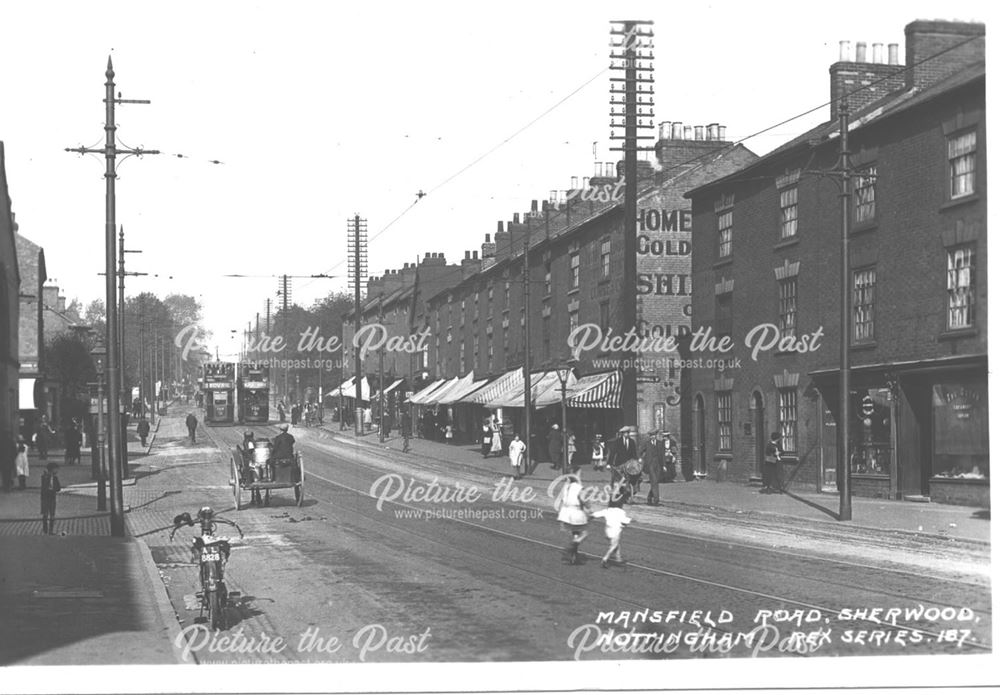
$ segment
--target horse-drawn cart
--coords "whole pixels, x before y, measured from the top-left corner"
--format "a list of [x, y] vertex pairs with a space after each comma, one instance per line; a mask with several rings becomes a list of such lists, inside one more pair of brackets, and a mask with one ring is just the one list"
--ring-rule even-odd
[[235, 507], [237, 511], [249, 505], [243, 502], [243, 491], [250, 492], [250, 503], [269, 505], [272, 490], [293, 488], [297, 507], [303, 504], [305, 473], [301, 452], [296, 452], [293, 459], [277, 459], [273, 457], [271, 443], [267, 439], [255, 441], [253, 447], [236, 445], [231, 458], [231, 483]]

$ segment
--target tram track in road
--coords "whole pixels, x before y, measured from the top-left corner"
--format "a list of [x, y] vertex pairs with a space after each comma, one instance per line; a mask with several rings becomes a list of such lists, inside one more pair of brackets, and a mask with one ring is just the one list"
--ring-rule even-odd
[[[693, 583], [705, 588], [740, 595], [755, 602], [770, 602], [767, 608], [773, 608], [775, 602], [783, 607], [817, 611], [836, 620], [840, 610], [799, 598], [734, 585], [670, 570], [652, 563], [633, 563], [628, 564], [633, 569], [679, 581]], [[628, 604], [641, 610], [650, 606], [640, 602], [567, 579], [552, 573], [526, 567], [468, 548], [460, 548], [461, 552], [482, 561], [562, 586], [567, 590], [584, 593], [596, 599]], [[308, 486], [309, 496], [335, 509], [345, 510], [363, 517], [366, 523], [374, 523], [418, 539], [422, 542], [455, 550], [455, 546], [414, 530], [413, 525], [394, 523], [383, 515], [365, 513], [363, 504], [353, 504], [316, 493], [318, 485]], [[511, 542], [531, 544], [548, 549], [559, 550], [558, 544], [462, 519], [448, 518], [452, 523]], [[356, 500], [373, 500], [369, 492], [328, 478], [315, 470], [321, 459], [309, 456], [306, 476], [333, 488], [352, 493]], [[868, 619], [837, 621], [838, 627], [865, 626], [891, 627], [896, 630], [910, 630], [933, 641], [942, 639], [942, 633], [920, 626], [895, 622], [891, 626]], [[909, 594], [876, 591], [882, 598], [918, 602], [940, 606], [947, 605], [939, 601]], [[302, 438], [296, 444], [323, 458], [339, 456], [315, 442]], [[716, 550], [732, 544], [696, 539], [682, 534], [644, 529], [645, 532], [687, 541], [696, 540], [713, 544]], [[385, 473], [384, 468], [361, 461], [359, 457], [340, 455], [352, 464], [372, 473]], [[668, 551], [630, 534], [629, 546], [661, 553]], [[821, 558], [795, 558], [800, 561], [813, 562], [817, 561], [854, 568], [857, 564]], [[837, 586], [873, 593], [872, 587], [840, 582]], [[980, 650], [991, 650], [990, 643], [985, 642], [966, 642], [966, 646]], [[863, 566], [867, 569], [912, 577], [913, 573]], [[417, 506], [392, 502], [397, 506], [419, 512], [424, 510]], [[802, 579], [802, 573], [778, 572], [782, 576]], [[758, 565], [756, 569], [774, 571], [774, 567]], [[760, 549], [747, 546], [742, 550], [755, 551]], [[734, 570], [743, 570], [743, 565], [735, 564]], [[694, 551], [687, 551], [689, 557], [697, 557]], [[592, 561], [595, 556], [586, 554]], [[989, 611], [979, 611], [988, 616]]]

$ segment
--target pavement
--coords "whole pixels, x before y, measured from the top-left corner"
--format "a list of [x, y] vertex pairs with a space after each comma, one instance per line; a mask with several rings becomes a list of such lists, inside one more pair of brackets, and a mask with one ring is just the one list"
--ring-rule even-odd
[[[108, 512], [97, 511], [97, 484], [92, 478], [89, 450], [84, 450], [82, 465], [63, 465], [63, 450], [50, 451], [49, 460], [60, 462], [59, 475], [62, 490], [57, 499], [55, 535], [43, 535], [40, 517], [40, 479], [46, 463], [30, 452], [27, 489], [0, 494], [0, 612], [5, 630], [0, 631], [0, 665], [74, 665], [139, 663], [171, 664], [180, 662], [180, 653], [171, 640], [177, 635], [177, 619], [147, 545], [133, 537], [111, 538]], [[130, 470], [135, 470], [152, 445], [151, 439], [144, 448], [134, 433], [134, 422], [129, 431]], [[135, 477], [122, 481], [126, 513], [137, 485]]]
[[[753, 518], [786, 519], [791, 526], [797, 523], [846, 525], [856, 528], [976, 542], [989, 544], [991, 539], [990, 509], [926, 502], [899, 501], [851, 496], [851, 521], [839, 521], [840, 509], [839, 495], [793, 490], [780, 494], [760, 494], [758, 484], [700, 479], [689, 482], [680, 480], [673, 483], [660, 483], [661, 507], [648, 510], [668, 516], [672, 509], [701, 510], [712, 513], [721, 512]], [[410, 455], [465, 466], [473, 465], [487, 471], [508, 474], [510, 467], [506, 456], [483, 459], [478, 446], [473, 444], [450, 444], [418, 438], [410, 438]], [[323, 429], [337, 438], [352, 441], [361, 445], [401, 451], [402, 438], [395, 430], [380, 444], [377, 431], [357, 436], [353, 429], [341, 430], [338, 422], [324, 423]], [[580, 472], [584, 484], [608, 482], [609, 474], [586, 467]], [[538, 463], [527, 483], [538, 477], [555, 477], [558, 473], [543, 462]], [[644, 504], [648, 483], [644, 482], [641, 492]]]

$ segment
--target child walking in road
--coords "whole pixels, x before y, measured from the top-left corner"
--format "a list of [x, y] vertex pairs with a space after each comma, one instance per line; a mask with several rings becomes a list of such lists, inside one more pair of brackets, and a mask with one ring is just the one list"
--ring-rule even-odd
[[605, 533], [609, 541], [609, 548], [602, 558], [601, 567], [607, 569], [609, 560], [613, 560], [617, 564], [624, 564], [621, 552], [621, 537], [625, 526], [631, 523], [632, 519], [628, 517], [624, 511], [623, 506], [626, 499], [624, 495], [612, 495], [608, 508], [594, 513], [593, 518], [605, 518]]
[[54, 523], [56, 508], [56, 495], [62, 489], [57, 474], [58, 464], [51, 462], [47, 464], [47, 470], [42, 474], [41, 485], [41, 510], [43, 525], [43, 533], [50, 535], [54, 535]]
[[579, 546], [587, 536], [586, 526], [589, 520], [587, 504], [582, 496], [583, 490], [578, 468], [574, 468], [567, 478], [559, 501], [558, 514], [557, 518], [569, 532], [571, 536], [570, 542], [564, 550], [562, 558], [564, 563], [575, 565], [579, 563]]

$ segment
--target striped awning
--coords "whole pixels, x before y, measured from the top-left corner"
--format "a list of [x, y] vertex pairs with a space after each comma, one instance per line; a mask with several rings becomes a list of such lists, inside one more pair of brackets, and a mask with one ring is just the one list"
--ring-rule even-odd
[[462, 402], [478, 403], [484, 405], [488, 403], [507, 390], [521, 378], [522, 369], [514, 369], [495, 379], [474, 393], [461, 399]]
[[[356, 394], [355, 383], [355, 377], [352, 377], [343, 383], [339, 388], [332, 390], [326, 394], [329, 397], [338, 397], [342, 396], [346, 398], [355, 398]], [[361, 400], [366, 402], [370, 400], [370, 389], [367, 378], [362, 377], [361, 384]]]
[[474, 374], [471, 370], [466, 376], [451, 381], [434, 394], [433, 399], [433, 403], [446, 405], [455, 401], [455, 395], [466, 391], [468, 387], [474, 382]]
[[[553, 371], [546, 373], [540, 383], [532, 387], [532, 400], [535, 407], [540, 408], [561, 403], [563, 392], [563, 388], [559, 371]], [[574, 387], [578, 380], [573, 371], [561, 370], [566, 380], [566, 394], [567, 400], [574, 392]], [[523, 400], [523, 388], [522, 390], [522, 402]]]
[[446, 395], [461, 381], [461, 377], [454, 377], [449, 380], [447, 380], [435, 390], [427, 395], [420, 403], [424, 405], [435, 405], [440, 402], [440, 398]]
[[619, 409], [621, 405], [621, 377], [618, 371], [581, 377], [574, 386], [572, 397], [567, 392], [567, 407], [578, 408], [602, 408]]
[[475, 393], [488, 384], [491, 381], [488, 379], [481, 379], [461, 388], [457, 388], [450, 393], [446, 399], [440, 401], [441, 404], [448, 405], [456, 403]]
[[[395, 390], [399, 385], [403, 383], [403, 379], [397, 379], [387, 388], [385, 389], [384, 393], [388, 394]], [[376, 391], [371, 397], [372, 401], [378, 400], [381, 396], [383, 392]]]
[[408, 400], [410, 404], [423, 404], [426, 397], [445, 383], [445, 379], [438, 379], [420, 391], [411, 396]]

